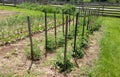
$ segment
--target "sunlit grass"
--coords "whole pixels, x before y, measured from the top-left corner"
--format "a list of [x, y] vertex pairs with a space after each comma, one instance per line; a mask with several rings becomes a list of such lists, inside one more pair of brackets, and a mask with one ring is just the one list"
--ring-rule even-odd
[[119, 77], [120, 75], [120, 64], [119, 66], [120, 62], [120, 19], [118, 18], [104, 18], [102, 29], [103, 29], [103, 33], [102, 38], [100, 42], [100, 46], [101, 48], [99, 58], [93, 71], [92, 72], [92, 77]]

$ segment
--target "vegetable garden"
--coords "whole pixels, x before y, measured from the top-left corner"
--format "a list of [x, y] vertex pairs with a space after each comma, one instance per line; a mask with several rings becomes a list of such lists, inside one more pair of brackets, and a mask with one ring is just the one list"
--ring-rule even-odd
[[[0, 6], [0, 10], [7, 10], [15, 12], [17, 12], [17, 14], [1, 18], [0, 19], [0, 46], [1, 46], [0, 50], [2, 50], [2, 47], [7, 46], [5, 47], [10, 46], [20, 42], [22, 42], [22, 48], [20, 45], [20, 52], [19, 49], [12, 50], [12, 52], [8, 54], [4, 57], [5, 59], [9, 60], [11, 59], [11, 55], [14, 55], [14, 58], [20, 56], [20, 55], [25, 56], [26, 61], [30, 61], [27, 65], [27, 67], [25, 66], [27, 74], [22, 73], [21, 76], [20, 74], [16, 74], [4, 75], [6, 72], [3, 71], [1, 75], [0, 76], [3, 77], [22, 77], [20, 76], [26, 77], [54, 77], [52, 76], [46, 76], [40, 73], [37, 73], [37, 75], [33, 74], [31, 74], [33, 70], [31, 69], [35, 67], [34, 64], [38, 64], [36, 68], [38, 67], [39, 68], [39, 64], [43, 64], [40, 68], [44, 67], [48, 67], [51, 66], [55, 73], [55, 77], [62, 77], [59, 75], [64, 73], [66, 75], [72, 72], [75, 68], [79, 68], [78, 60], [82, 59], [83, 58], [88, 55], [86, 51], [87, 48], [89, 48], [89, 40], [92, 35], [94, 35], [94, 32], [99, 30], [101, 26], [102, 20], [103, 19], [100, 12], [100, 8], [90, 9], [86, 7], [84, 7], [80, 9], [76, 9], [76, 6], [70, 5], [63, 5], [62, 7], [49, 5], [41, 5], [28, 3], [24, 3], [15, 7], [5, 6]], [[52, 60], [51, 59], [51, 55], [53, 55]], [[43, 69], [38, 69], [41, 70], [45, 70]], [[19, 51], [19, 53], [16, 52]], [[3, 67], [2, 70], [4, 69]]]

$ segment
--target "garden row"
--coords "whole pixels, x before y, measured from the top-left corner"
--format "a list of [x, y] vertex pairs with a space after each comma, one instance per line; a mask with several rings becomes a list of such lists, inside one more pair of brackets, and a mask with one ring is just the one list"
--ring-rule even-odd
[[[20, 12], [18, 16], [18, 14], [14, 16], [8, 17], [0, 20], [0, 45], [3, 45], [11, 43], [24, 38], [27, 36], [28, 36], [28, 29], [27, 22], [28, 24], [27, 18], [27, 14], [30, 14], [30, 18], [31, 18], [30, 22], [32, 27], [32, 34], [39, 32], [40, 32], [44, 31], [45, 27], [44, 25], [45, 23], [45, 19], [44, 21], [45, 17], [44, 12], [48, 13], [47, 14], [46, 19], [47, 17], [47, 24], [49, 25], [48, 28], [49, 29], [53, 28], [56, 22], [56, 26], [60, 26], [60, 25], [64, 24], [65, 21], [63, 21], [63, 15], [67, 14], [68, 12], [69, 14], [69, 20], [70, 22], [73, 18], [73, 15], [69, 13], [71, 12], [70, 10], [74, 11], [73, 8], [65, 9], [57, 8], [53, 8], [51, 5], [50, 7], [48, 6], [45, 8], [43, 12], [41, 12], [41, 9], [40, 11], [39, 9], [43, 6], [41, 5], [42, 6], [38, 9], [35, 9], [35, 7], [34, 9], [35, 5], [34, 3], [34, 7], [29, 5], [26, 7], [30, 7], [26, 9], [20, 9], [25, 7], [23, 7], [15, 8], [15, 10], [12, 11], [24, 11], [25, 11], [25, 10], [29, 12], [24, 12], [22, 13]], [[7, 6], [6, 9], [3, 5], [2, 7], [4, 7], [0, 9], [5, 9], [6, 11]], [[58, 13], [57, 10], [58, 10], [62, 11]], [[14, 9], [14, 8], [10, 8], [10, 9]], [[23, 6], [23, 4], [20, 5]], [[32, 7], [32, 9], [29, 8]], [[29, 9], [31, 10], [26, 10]], [[51, 12], [52, 9], [52, 14]], [[18, 10], [19, 9], [21, 10]], [[38, 11], [35, 10], [38, 10]]]
[[[63, 22], [66, 23], [62, 25], [62, 29], [61, 32], [57, 32], [56, 24], [56, 20], [54, 23], [54, 31], [53, 35], [48, 35], [48, 26], [46, 17], [47, 15], [45, 11], [45, 15], [45, 47], [45, 57], [47, 57], [47, 54], [52, 52], [57, 49], [60, 49], [57, 52], [57, 54], [54, 62], [54, 66], [59, 69], [60, 72], [68, 72], [72, 71], [72, 70], [74, 66], [75, 65], [73, 61], [75, 60], [75, 63], [77, 59], [81, 59], [86, 53], [85, 51], [84, 53], [84, 48], [87, 48], [88, 46], [89, 33], [90, 34], [92, 34], [94, 31], [99, 30], [100, 25], [101, 21], [98, 17], [99, 17], [99, 9], [93, 10], [85, 9], [85, 8], [81, 10], [80, 10], [75, 14], [73, 16], [73, 22], [74, 23], [70, 24], [69, 19], [70, 18], [68, 14], [66, 14], [63, 18]], [[31, 28], [30, 23], [28, 24], [29, 28], [29, 34], [31, 51], [27, 50], [27, 57], [33, 61], [40, 60], [41, 56], [42, 56], [41, 53], [42, 50], [40, 48], [38, 42], [32, 41]], [[28, 18], [28, 22], [30, 20], [29, 16]], [[53, 17], [56, 18], [56, 16]], [[68, 47], [69, 45], [70, 49]], [[70, 43], [72, 44], [69, 44]]]

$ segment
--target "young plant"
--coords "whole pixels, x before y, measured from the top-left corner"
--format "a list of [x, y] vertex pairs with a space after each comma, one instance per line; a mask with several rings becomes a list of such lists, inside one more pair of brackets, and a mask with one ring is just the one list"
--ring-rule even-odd
[[97, 19], [96, 24], [95, 22], [93, 26], [90, 30], [90, 33], [94, 33], [92, 32], [97, 31], [100, 29], [102, 21], [101, 19]]
[[49, 51], [53, 51], [56, 47], [55, 38], [51, 36], [52, 37], [48, 37], [47, 42], [47, 50]]
[[[33, 56], [34, 60], [40, 60], [41, 56], [41, 52], [40, 48], [38, 44], [38, 42], [39, 41], [35, 40], [32, 42], [34, 43], [33, 46]], [[30, 49], [25, 49], [25, 53], [28, 59], [31, 59], [31, 53]]]
[[88, 46], [88, 38], [89, 37], [85, 36], [82, 38], [81, 47], [83, 48], [87, 48]]
[[71, 55], [75, 58], [80, 59], [84, 57], [83, 49], [81, 48], [76, 48], [75, 52], [73, 49], [73, 54]]
[[72, 39], [74, 36], [74, 28], [72, 26], [71, 29], [68, 34], [68, 39]]
[[58, 47], [62, 47], [64, 45], [65, 41], [65, 39], [63, 35], [60, 35], [57, 39], [57, 45]]
[[72, 57], [79, 59], [83, 58], [84, 56], [83, 50], [81, 46], [79, 45], [81, 45], [80, 41], [77, 41], [76, 45], [76, 49], [74, 50], [73, 51]]
[[58, 68], [59, 72], [67, 72], [67, 73], [72, 71], [73, 67], [74, 69], [74, 64], [70, 62], [71, 60], [71, 55], [69, 54], [68, 53], [66, 57], [67, 61], [66, 59], [66, 64], [67, 68], [65, 70], [64, 65], [64, 57], [63, 50], [60, 50], [58, 53], [56, 58], [54, 62], [54, 66], [57, 67], [57, 70]]

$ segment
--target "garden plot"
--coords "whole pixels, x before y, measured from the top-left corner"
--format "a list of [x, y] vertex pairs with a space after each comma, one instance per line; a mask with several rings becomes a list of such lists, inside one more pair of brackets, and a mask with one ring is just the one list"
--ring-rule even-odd
[[[3, 30], [1, 32], [1, 41], [6, 44], [2, 44], [4, 45], [0, 47], [0, 60], [0, 76], [12, 76], [25, 77], [29, 76], [36, 77], [47, 77], [51, 76], [64, 77], [65, 74], [69, 77], [78, 76], [86, 76], [89, 74], [84, 71], [82, 72], [81, 68], [88, 68], [92, 66], [93, 60], [97, 58], [97, 54], [99, 50], [99, 47], [95, 38], [99, 36], [93, 32], [99, 29], [100, 25], [100, 21], [98, 21], [97, 11], [96, 13], [95, 11], [87, 12], [90, 10], [84, 11], [83, 12], [83, 17], [80, 17], [79, 13], [75, 14], [68, 12], [69, 10], [64, 14], [65, 18], [63, 16], [63, 11], [59, 14], [55, 15], [55, 12], [46, 14], [46, 12], [42, 12], [24, 9], [13, 8], [18, 11], [23, 10], [21, 16], [16, 16], [12, 18], [7, 20], [9, 22], [5, 23], [4, 24], [1, 20], [1, 28], [4, 29], [7, 27], [11, 27], [7, 29], [11, 30], [10, 31], [16, 31], [12, 32], [12, 36], [11, 36], [9, 31]], [[24, 36], [27, 36], [24, 38], [14, 42], [15, 43], [11, 44], [11, 39], [16, 38], [20, 38]], [[33, 42], [33, 50], [34, 54], [31, 54], [32, 50], [32, 42], [31, 44], [29, 40], [31, 35], [32, 36]], [[71, 17], [69, 16], [75, 16], [75, 19], [76, 18], [74, 22], [69, 22]], [[19, 26], [18, 27], [22, 24], [21, 28], [18, 28], [17, 31], [13, 30], [12, 28]], [[28, 71], [29, 66], [31, 65], [32, 62], [32, 69]], [[44, 24], [43, 27], [40, 23], [40, 22]], [[93, 33], [94, 35], [93, 39], [91, 35], [92, 35]], [[30, 17], [25, 15], [30, 14]], [[16, 22], [16, 17], [19, 21]], [[92, 19], [97, 19], [96, 22]], [[56, 20], [56, 15], [58, 19], [60, 20]], [[24, 26], [26, 26], [25, 29], [25, 33], [24, 30]], [[65, 53], [64, 48], [67, 49]], [[13, 36], [14, 34], [14, 33], [18, 34]], [[67, 68], [64, 68], [66, 64]], [[47, 20], [47, 15], [48, 17], [48, 23]], [[46, 50], [47, 52], [47, 58], [46, 55]], [[30, 31], [30, 27], [31, 29], [33, 31]], [[56, 32], [55, 28], [56, 29], [58, 30]], [[75, 48], [75, 43], [76, 42], [76, 46]], [[34, 56], [34, 59], [31, 57]], [[66, 57], [66, 62], [65, 59], [65, 55]], [[90, 35], [90, 39], [89, 41], [89, 37]], [[75, 41], [75, 37], [76, 37], [76, 41]], [[20, 34], [22, 35], [17, 36]], [[53, 22], [53, 23], [50, 22], [54, 21]], [[7, 25], [6, 27], [4, 25]], [[38, 27], [41, 26], [41, 28]], [[12, 19], [12, 24], [11, 22]], [[29, 27], [29, 32], [28, 30]], [[49, 37], [44, 37], [47, 36]], [[30, 51], [31, 48], [31, 53]], [[95, 52], [97, 53], [92, 53]], [[77, 59], [77, 64], [76, 62]], [[80, 68], [77, 67], [79, 66]]]
[[[32, 67], [31, 74], [27, 74], [27, 70], [31, 63], [31, 61], [27, 59], [25, 53], [24, 49], [26, 48], [29, 43], [29, 39], [27, 38], [24, 40], [20, 40], [22, 41], [15, 43], [17, 44], [12, 44], [9, 46], [0, 47], [0, 51], [2, 51], [0, 55], [0, 72], [1, 70], [0, 74], [2, 74], [12, 76], [27, 77], [25, 76], [46, 77], [50, 76], [52, 77], [56, 75], [56, 77], [64, 77], [64, 74], [63, 74], [56, 72], [55, 73], [55, 69], [52, 64], [53, 64], [53, 63], [56, 53], [48, 54], [48, 57], [47, 58], [43, 58], [45, 57], [43, 56], [42, 60], [38, 61], [34, 63], [33, 63]], [[99, 46], [97, 42], [99, 41], [99, 38], [97, 37], [101, 37], [100, 36], [99, 32], [95, 32], [97, 33], [93, 33], [95, 34], [91, 36], [89, 44], [90, 48], [89, 48], [85, 50], [87, 54], [87, 56], [86, 56], [82, 59], [78, 60], [78, 61], [80, 68], [75, 68], [71, 73], [67, 74], [69, 76], [67, 77], [79, 76], [77, 75], [81, 76], [85, 76], [87, 75], [86, 71], [83, 70], [89, 70], [92, 65], [95, 59], [97, 59], [97, 55], [99, 50]], [[44, 42], [43, 44], [42, 42], [44, 38], [44, 33], [40, 33], [42, 34], [37, 34], [33, 36], [33, 38], [39, 40], [39, 41], [41, 40], [40, 46], [43, 46], [43, 47], [40, 47], [44, 49]], [[53, 30], [49, 31], [51, 32], [51, 33], [55, 31]], [[71, 48], [70, 43], [69, 44], [69, 48]], [[82, 70], [80, 69], [81, 67], [82, 69]], [[59, 29], [61, 28], [60, 26]]]

